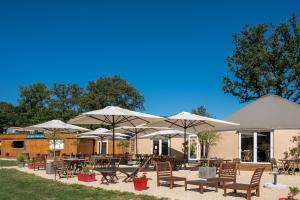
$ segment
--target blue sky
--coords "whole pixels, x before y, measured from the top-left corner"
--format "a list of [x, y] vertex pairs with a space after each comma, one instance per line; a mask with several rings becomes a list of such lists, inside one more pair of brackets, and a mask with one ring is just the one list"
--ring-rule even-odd
[[276, 24], [289, 18], [293, 12], [300, 16], [300, 0], [246, 0], [166, 1], [161, 0], [141, 1], [70, 1], [57, 0], [45, 1], [0, 1], [0, 67], [1, 71], [0, 86], [0, 101], [5, 101], [16, 104], [18, 95], [18, 85], [42, 82], [51, 85], [56, 82], [75, 83], [85, 87], [89, 80], [94, 80], [100, 77], [118, 74], [131, 83], [144, 95], [146, 112], [161, 115], [167, 115], [183, 111], [189, 111], [193, 108], [202, 105], [206, 106], [209, 112], [218, 118], [222, 118], [242, 107], [236, 98], [223, 93], [221, 86], [222, 76], [226, 75], [227, 67], [224, 59], [231, 53], [233, 48], [231, 36], [233, 32], [239, 32], [245, 24], [255, 25], [260, 22], [272, 22]]

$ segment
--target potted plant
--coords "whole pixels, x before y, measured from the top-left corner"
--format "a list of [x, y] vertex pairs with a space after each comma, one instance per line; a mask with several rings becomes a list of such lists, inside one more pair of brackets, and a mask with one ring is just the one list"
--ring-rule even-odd
[[19, 154], [19, 156], [18, 154], [16, 158], [18, 162], [18, 167], [20, 167], [20, 168], [25, 166], [25, 158], [23, 154]]
[[146, 176], [146, 175], [145, 171], [142, 175], [142, 176], [135, 178], [133, 178], [133, 182], [135, 190], [140, 191], [145, 190], [147, 189], [147, 185], [148, 179]]
[[91, 169], [88, 167], [84, 167], [83, 166], [82, 171], [79, 172], [77, 176], [79, 181], [87, 182], [91, 182], [96, 181], [96, 177], [95, 173], [91, 172]]
[[[219, 135], [215, 132], [209, 131], [207, 131], [199, 133], [199, 143], [205, 147], [205, 152], [203, 152], [203, 155], [206, 157], [204, 158], [208, 158], [209, 154], [210, 147], [216, 145], [218, 140], [219, 140]], [[212, 178], [216, 177], [216, 170], [217, 170], [215, 166], [212, 166], [212, 162], [211, 164], [208, 159], [207, 162], [202, 163], [199, 168], [199, 177], [207, 179], [208, 178]]]
[[298, 194], [300, 193], [300, 189], [297, 187], [289, 187], [290, 192], [288, 194], [288, 198], [286, 199], [291, 200], [295, 200], [294, 197]]

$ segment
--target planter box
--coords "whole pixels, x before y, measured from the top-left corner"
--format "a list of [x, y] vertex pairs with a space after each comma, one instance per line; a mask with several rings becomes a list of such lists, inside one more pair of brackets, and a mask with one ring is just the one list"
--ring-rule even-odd
[[55, 172], [53, 166], [53, 162], [47, 162], [46, 165], [46, 174], [54, 174]]
[[199, 167], [199, 178], [205, 178], [203, 179], [212, 178], [216, 177], [216, 167]]
[[21, 168], [25, 167], [25, 162], [18, 162], [18, 167]]
[[89, 174], [84, 174], [79, 172], [77, 176], [79, 182], [80, 181], [87, 182], [91, 182], [96, 181], [96, 175], [95, 173]]
[[147, 189], [147, 185], [148, 179], [146, 178], [133, 178], [134, 189], [138, 191], [146, 190]]
[[33, 163], [28, 163], [27, 166], [28, 169], [34, 169], [34, 167]]

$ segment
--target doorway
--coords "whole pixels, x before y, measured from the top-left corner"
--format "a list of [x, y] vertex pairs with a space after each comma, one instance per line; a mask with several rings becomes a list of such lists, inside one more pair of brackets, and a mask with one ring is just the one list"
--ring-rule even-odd
[[188, 159], [191, 160], [198, 160], [199, 158], [199, 145], [198, 136], [196, 135], [190, 135], [188, 141]]
[[104, 155], [108, 154], [108, 141], [99, 141], [98, 145], [99, 149], [99, 151], [98, 149], [99, 154]]
[[169, 153], [169, 139], [154, 139], [153, 142], [153, 147], [152, 145], [153, 152], [152, 150], [153, 154], [154, 155], [169, 155], [170, 151]]
[[273, 153], [272, 149], [273, 145], [273, 133], [271, 132], [241, 132], [243, 133], [239, 133], [239, 156], [242, 162], [262, 163], [266, 163], [270, 162], [271, 158], [273, 157]]

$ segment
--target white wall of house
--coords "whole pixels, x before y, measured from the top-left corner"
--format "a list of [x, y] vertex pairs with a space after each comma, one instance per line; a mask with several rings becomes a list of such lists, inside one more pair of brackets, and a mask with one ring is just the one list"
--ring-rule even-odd
[[219, 137], [218, 141], [216, 145], [211, 147], [209, 154], [209, 157], [216, 157], [220, 158], [229, 159], [238, 158], [238, 135], [236, 131], [225, 131], [221, 132], [218, 132]]
[[274, 156], [277, 160], [278, 159], [284, 158], [284, 152], [289, 152], [289, 149], [296, 147], [297, 144], [292, 142], [292, 137], [295, 136], [300, 136], [300, 130], [298, 129], [286, 129], [284, 130], [274, 130]]

